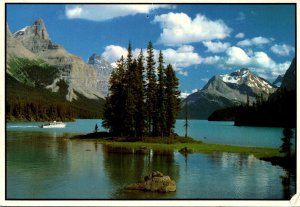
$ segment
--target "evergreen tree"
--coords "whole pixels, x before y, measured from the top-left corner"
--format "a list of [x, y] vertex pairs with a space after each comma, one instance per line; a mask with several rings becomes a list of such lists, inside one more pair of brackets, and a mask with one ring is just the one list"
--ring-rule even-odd
[[184, 126], [185, 130], [185, 137], [189, 136], [188, 135], [188, 125], [189, 127], [188, 119], [188, 100], [186, 97], [185, 102], [185, 122]]
[[178, 89], [179, 84], [172, 66], [169, 64], [166, 69], [166, 123], [167, 135], [170, 136], [175, 124], [176, 120], [176, 118], [180, 110], [181, 101], [180, 97], [180, 93]]
[[166, 81], [164, 64], [163, 55], [161, 51], [160, 51], [159, 55], [158, 64], [158, 69], [157, 67], [158, 72], [158, 76], [157, 95], [157, 114], [158, 132], [161, 137], [163, 137], [165, 133], [166, 135], [166, 109], [165, 105], [166, 100], [165, 93], [165, 83]]
[[136, 61], [132, 59], [131, 43], [129, 42], [127, 54], [126, 64], [126, 68], [123, 86], [125, 93], [124, 100], [125, 98], [124, 113], [125, 113], [124, 120], [124, 134], [129, 135], [136, 135], [135, 132], [135, 114], [137, 113], [136, 109], [136, 105], [135, 88], [136, 88], [135, 84], [135, 69], [137, 65]]
[[136, 83], [136, 109], [137, 113], [136, 114], [136, 127], [135, 125], [137, 136], [142, 137], [145, 129], [145, 100], [144, 90], [145, 85], [144, 80], [144, 62], [143, 51], [141, 50], [137, 60], [137, 65], [135, 69], [135, 78], [136, 78], [134, 82]]
[[123, 136], [123, 131], [124, 127], [122, 122], [123, 122], [125, 114], [124, 111], [125, 100], [124, 81], [125, 72], [124, 70], [125, 64], [123, 56], [122, 56], [120, 60], [117, 62], [117, 66], [116, 70], [112, 72], [110, 80], [110, 87], [109, 89], [110, 93], [106, 100], [104, 107], [103, 118], [103, 124], [102, 122], [103, 127], [107, 128], [110, 132]]
[[145, 90], [146, 100], [146, 109], [147, 109], [146, 113], [147, 119], [146, 117], [147, 125], [147, 130], [149, 134], [155, 134], [156, 130], [157, 130], [155, 126], [157, 124], [156, 121], [156, 82], [155, 69], [154, 50], [151, 41], [150, 41], [147, 47], [147, 51], [146, 64], [147, 64], [146, 69], [146, 86]]
[[111, 132], [118, 136], [135, 136], [142, 137], [146, 134], [154, 136], [170, 136], [175, 123], [175, 120], [180, 109], [180, 101], [178, 87], [178, 80], [171, 65], [168, 65], [167, 69], [164, 68], [163, 54], [160, 52], [158, 62], [158, 77], [156, 79], [154, 53], [154, 49], [150, 41], [147, 48], [146, 67], [144, 69], [144, 60], [142, 49], [137, 60], [132, 57], [131, 45], [129, 41], [128, 50], [128, 54], [126, 60], [122, 57], [117, 63], [117, 68], [112, 72], [110, 82], [110, 93], [106, 100], [103, 116], [103, 127], [107, 128]]

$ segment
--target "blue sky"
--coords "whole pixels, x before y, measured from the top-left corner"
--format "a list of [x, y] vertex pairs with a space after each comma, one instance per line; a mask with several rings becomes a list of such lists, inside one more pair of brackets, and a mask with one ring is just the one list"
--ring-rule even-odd
[[166, 63], [170, 63], [175, 67], [180, 83], [180, 90], [185, 93], [189, 93], [203, 87], [213, 75], [226, 74], [243, 67], [249, 68], [255, 73], [273, 82], [278, 75], [284, 73], [295, 55], [295, 6], [291, 4], [143, 4], [135, 5], [131, 4], [97, 5], [87, 4], [6, 4], [6, 17], [11, 31], [14, 32], [32, 23], [38, 18], [43, 19], [50, 37], [52, 41], [63, 46], [68, 51], [80, 57], [86, 61], [94, 53], [101, 54], [112, 63], [122, 55], [126, 55], [126, 49], [130, 39], [134, 51], [136, 55], [141, 48], [146, 48], [148, 41], [152, 41], [157, 52], [162, 49]]

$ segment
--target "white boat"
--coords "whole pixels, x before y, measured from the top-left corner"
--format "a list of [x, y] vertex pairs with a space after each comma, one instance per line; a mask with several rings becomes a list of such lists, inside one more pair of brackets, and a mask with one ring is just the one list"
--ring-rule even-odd
[[41, 128], [65, 128], [66, 124], [62, 122], [58, 122], [54, 121], [52, 122], [51, 122], [44, 124], [41, 125]]

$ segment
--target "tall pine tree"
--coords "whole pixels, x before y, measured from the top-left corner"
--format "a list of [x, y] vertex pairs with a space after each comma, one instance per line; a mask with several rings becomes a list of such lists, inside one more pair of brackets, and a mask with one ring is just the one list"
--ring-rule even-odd
[[117, 68], [112, 72], [110, 82], [110, 90], [109, 95], [106, 100], [103, 116], [103, 126], [113, 133], [118, 136], [135, 136], [142, 137], [146, 134], [152, 136], [170, 136], [178, 113], [180, 109], [180, 101], [178, 87], [178, 80], [171, 65], [164, 67], [163, 55], [160, 51], [157, 68], [158, 76], [156, 79], [156, 72], [154, 56], [154, 49], [150, 41], [147, 48], [146, 69], [144, 63], [143, 51], [141, 50], [137, 60], [133, 58], [130, 41], [128, 47], [128, 54], [126, 60], [122, 57], [117, 63]]
[[107, 128], [111, 132], [117, 135], [123, 136], [124, 127], [122, 121], [119, 120], [124, 120], [125, 116], [124, 110], [125, 100], [124, 81], [125, 77], [125, 73], [124, 68], [125, 68], [125, 64], [123, 56], [122, 56], [120, 60], [117, 62], [117, 66], [115, 70], [113, 71], [111, 75], [110, 82], [109, 94], [107, 98], [106, 97], [106, 102], [104, 107], [103, 118], [103, 124], [102, 122], [103, 127]]
[[181, 103], [180, 94], [178, 87], [179, 83], [174, 71], [172, 65], [169, 64], [166, 69], [166, 90], [165, 94], [166, 100], [166, 120], [167, 136], [170, 136], [175, 125], [176, 119], [177, 116], [180, 110]]
[[135, 136], [135, 114], [137, 113], [136, 108], [136, 99], [135, 95], [136, 89], [135, 83], [136, 85], [135, 78], [135, 68], [137, 67], [137, 63], [132, 58], [131, 43], [129, 42], [126, 62], [126, 66], [124, 82], [123, 86], [125, 91], [125, 101], [124, 114], [125, 112], [124, 121], [124, 133], [127, 135]]
[[145, 96], [144, 89], [145, 91], [144, 72], [144, 62], [143, 51], [141, 50], [137, 60], [137, 64], [135, 69], [135, 73], [136, 93], [136, 111], [137, 111], [135, 119], [136, 119], [136, 126], [135, 124], [136, 133], [138, 137], [142, 137], [144, 133], [145, 129], [145, 103]]
[[158, 64], [158, 69], [157, 67], [158, 72], [158, 76], [157, 95], [157, 114], [158, 132], [158, 136], [159, 134], [162, 138], [167, 132], [166, 127], [166, 108], [165, 104], [166, 100], [165, 93], [165, 83], [166, 81], [164, 64], [163, 55], [161, 51], [160, 51], [159, 55]]
[[157, 114], [156, 107], [156, 81], [155, 68], [154, 51], [153, 46], [151, 41], [150, 41], [147, 47], [146, 68], [146, 86], [145, 90], [146, 100], [146, 110], [147, 108], [146, 114], [147, 120], [146, 118], [147, 124], [147, 130], [149, 134], [155, 134], [156, 129], [155, 125], [157, 124], [156, 121], [156, 112]]

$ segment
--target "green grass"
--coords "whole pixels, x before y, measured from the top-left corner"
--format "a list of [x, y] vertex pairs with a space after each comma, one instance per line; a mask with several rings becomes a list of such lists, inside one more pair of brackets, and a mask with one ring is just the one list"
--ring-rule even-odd
[[93, 141], [97, 140], [98, 142], [112, 147], [121, 148], [130, 148], [137, 149], [143, 147], [150, 148], [150, 149], [163, 151], [164, 150], [168, 151], [173, 150], [177, 151], [185, 147], [192, 149], [196, 153], [212, 153], [221, 152], [247, 154], [252, 154], [258, 158], [265, 158], [277, 156], [281, 157], [283, 155], [279, 151], [279, 149], [273, 148], [251, 147], [236, 146], [220, 144], [212, 144], [204, 143], [200, 141], [193, 140], [192, 138], [176, 137], [171, 140], [167, 138], [144, 138], [144, 141], [127, 141], [121, 138], [113, 138], [87, 139]]

